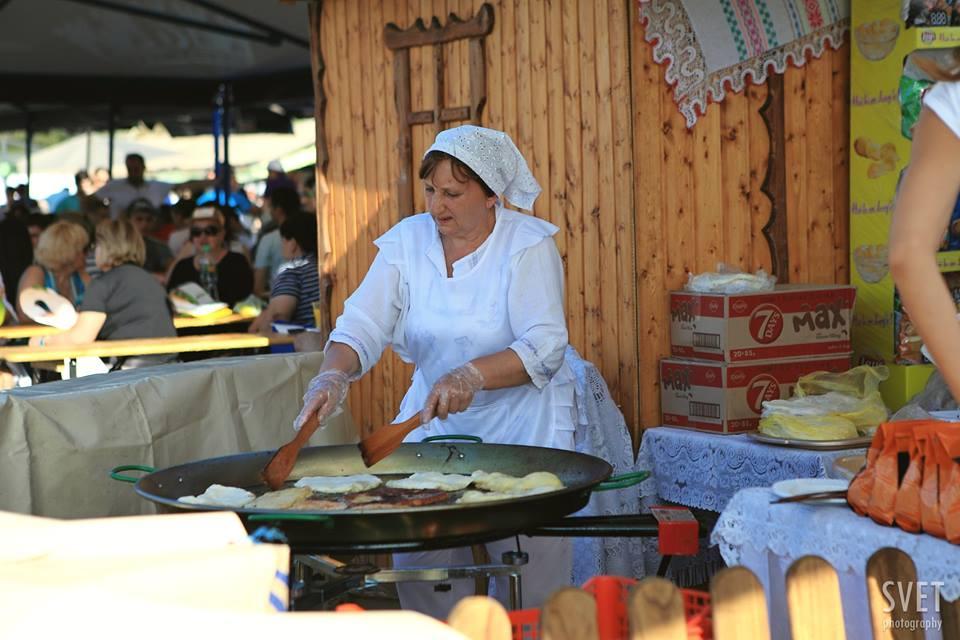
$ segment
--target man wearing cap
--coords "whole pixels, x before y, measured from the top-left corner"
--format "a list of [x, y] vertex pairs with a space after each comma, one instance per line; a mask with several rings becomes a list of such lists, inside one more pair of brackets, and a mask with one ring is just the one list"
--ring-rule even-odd
[[[506, 133], [474, 126], [463, 126], [441, 132], [423, 158], [420, 169], [428, 212], [405, 218], [374, 242], [380, 250], [363, 281], [347, 301], [327, 344], [320, 372], [310, 383], [295, 428], [315, 413], [322, 424], [345, 399], [349, 385], [376, 364], [387, 345], [416, 368], [395, 423], [420, 413], [422, 425], [406, 438], [416, 443], [429, 433], [479, 435], [484, 442], [574, 449], [575, 376], [564, 358], [568, 337], [565, 321], [562, 262], [553, 237], [559, 229], [550, 223], [503, 206], [502, 196], [519, 208], [530, 209], [541, 190], [525, 160]], [[521, 547], [530, 554], [530, 563], [522, 568], [524, 606], [540, 607], [552, 591], [571, 583], [571, 544], [566, 538], [521, 538]], [[398, 584], [402, 606], [443, 618], [460, 598], [473, 593], [473, 581], [457, 581], [448, 592], [435, 592], [430, 584]], [[447, 566], [473, 562], [470, 548], [394, 555], [394, 566]], [[486, 544], [491, 557], [516, 548], [513, 538]], [[505, 600], [506, 584], [496, 577], [496, 596]]]

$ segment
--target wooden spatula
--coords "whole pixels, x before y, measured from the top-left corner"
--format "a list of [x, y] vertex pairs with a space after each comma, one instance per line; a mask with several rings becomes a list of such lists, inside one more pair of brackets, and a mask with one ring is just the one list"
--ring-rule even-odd
[[369, 467], [375, 464], [395, 451], [409, 433], [420, 425], [420, 412], [402, 423], [384, 425], [365, 438], [358, 444], [364, 464]]
[[260, 477], [271, 489], [276, 490], [282, 487], [292, 471], [300, 451], [319, 426], [316, 412], [313, 412], [292, 440], [278, 449], [260, 472]]

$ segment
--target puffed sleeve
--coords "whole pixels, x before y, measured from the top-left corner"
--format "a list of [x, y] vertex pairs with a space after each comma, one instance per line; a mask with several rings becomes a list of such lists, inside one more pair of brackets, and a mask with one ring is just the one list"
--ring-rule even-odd
[[382, 250], [377, 255], [360, 285], [346, 301], [343, 314], [337, 319], [335, 329], [331, 332], [328, 343], [335, 342], [346, 344], [356, 352], [361, 364], [361, 371], [356, 377], [362, 376], [378, 361], [385, 348], [391, 341], [404, 304], [402, 292], [400, 271], [396, 265], [389, 263]]
[[542, 389], [561, 367], [568, 339], [563, 303], [564, 297], [563, 271], [562, 262], [553, 237], [548, 236], [514, 256], [512, 263], [512, 275], [508, 299], [509, 318], [512, 330], [517, 339], [509, 346], [520, 358], [534, 385]]

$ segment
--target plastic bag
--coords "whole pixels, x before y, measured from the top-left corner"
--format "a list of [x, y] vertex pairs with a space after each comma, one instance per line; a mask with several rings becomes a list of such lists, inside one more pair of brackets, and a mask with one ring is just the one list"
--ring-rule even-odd
[[233, 307], [233, 312], [245, 317], [250, 318], [257, 317], [261, 312], [265, 306], [263, 300], [252, 294], [246, 298], [236, 303]]
[[880, 382], [886, 380], [889, 376], [889, 369], [884, 366], [876, 366], [862, 365], [846, 371], [838, 373], [826, 372], [816, 372], [800, 377], [795, 385], [794, 392], [797, 396], [812, 396], [835, 392], [858, 398], [865, 398], [878, 390]]
[[859, 398], [837, 392], [830, 392], [820, 395], [801, 397], [763, 402], [762, 416], [778, 414], [798, 417], [802, 416], [839, 417], [853, 423], [860, 435], [871, 435], [878, 425], [888, 419], [888, 411], [878, 391], [874, 391], [865, 397]]
[[769, 275], [761, 268], [754, 274], [743, 272], [737, 267], [719, 263], [716, 272], [708, 272], [695, 275], [691, 273], [684, 288], [688, 291], [704, 293], [744, 293], [773, 290], [777, 277]]
[[852, 422], [842, 417], [834, 415], [814, 416], [794, 416], [776, 413], [761, 418], [759, 424], [759, 432], [773, 437], [810, 440], [837, 440], [854, 438], [858, 437], [857, 426]]

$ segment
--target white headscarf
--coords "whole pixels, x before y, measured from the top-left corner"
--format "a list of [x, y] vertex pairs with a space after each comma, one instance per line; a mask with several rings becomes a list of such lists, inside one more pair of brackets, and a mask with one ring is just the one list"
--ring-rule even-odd
[[440, 151], [457, 158], [473, 170], [489, 188], [499, 196], [505, 196], [513, 205], [530, 210], [542, 189], [531, 172], [523, 156], [505, 132], [471, 125], [465, 125], [440, 132], [433, 144], [426, 152]]

